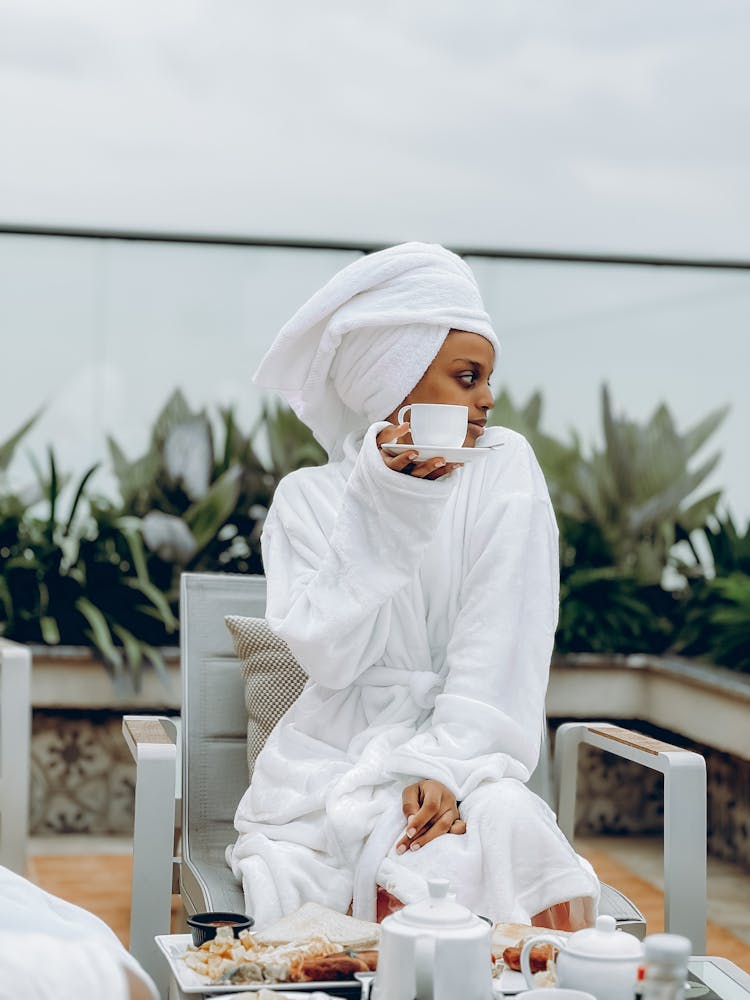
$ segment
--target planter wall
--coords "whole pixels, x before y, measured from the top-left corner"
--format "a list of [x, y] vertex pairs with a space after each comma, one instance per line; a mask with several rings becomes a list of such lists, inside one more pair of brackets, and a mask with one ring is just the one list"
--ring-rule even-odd
[[144, 674], [141, 691], [134, 692], [128, 682], [117, 686], [87, 648], [33, 648], [30, 831], [32, 835], [76, 833], [132, 835], [135, 768], [121, 731], [123, 714], [177, 714], [180, 707], [179, 659], [177, 650], [164, 650], [170, 676], [166, 684], [150, 670]]

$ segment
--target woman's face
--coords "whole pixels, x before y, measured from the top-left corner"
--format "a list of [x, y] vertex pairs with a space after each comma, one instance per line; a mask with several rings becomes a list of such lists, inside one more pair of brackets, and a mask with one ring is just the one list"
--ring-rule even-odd
[[[468, 429], [464, 447], [473, 447], [484, 431], [488, 411], [493, 407], [494, 399], [489, 385], [494, 363], [494, 349], [488, 340], [480, 335], [468, 332], [451, 330], [436, 357], [420, 381], [401, 404], [420, 403], [460, 404], [468, 407]], [[387, 418], [396, 423], [398, 409]]]
[[[462, 330], [451, 330], [430, 366], [399, 407], [412, 403], [456, 403], [469, 407], [469, 421], [464, 448], [473, 448], [477, 440], [481, 436], [494, 400], [490, 386], [490, 378], [495, 360], [495, 352], [490, 341], [476, 333], [467, 333]], [[397, 409], [387, 418], [393, 423], [397, 423]]]

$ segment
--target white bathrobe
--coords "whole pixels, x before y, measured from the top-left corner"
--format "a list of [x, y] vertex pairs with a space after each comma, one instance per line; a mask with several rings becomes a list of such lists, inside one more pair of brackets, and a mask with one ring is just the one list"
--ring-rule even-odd
[[[345, 912], [353, 899], [354, 915], [374, 920], [376, 883], [406, 903], [425, 895], [427, 877], [449, 877], [459, 901], [494, 920], [524, 921], [553, 904], [580, 896], [598, 900], [599, 884], [589, 864], [577, 856], [558, 828], [552, 811], [524, 785], [537, 763], [544, 724], [544, 703], [558, 607], [557, 530], [544, 479], [527, 441], [509, 429], [489, 428], [478, 444], [491, 450], [442, 480], [424, 481], [388, 470], [376, 447], [380, 423], [371, 426], [361, 445], [354, 434], [346, 441], [343, 460], [291, 473], [280, 484], [264, 528], [263, 549], [268, 585], [267, 618], [309, 675], [308, 685], [274, 730], [257, 761], [252, 781], [236, 812], [237, 841], [227, 856], [260, 928], [311, 899]], [[394, 846], [405, 830], [400, 797], [405, 786], [427, 777], [440, 781], [456, 795], [467, 834], [444, 834], [417, 851], [398, 856]]]

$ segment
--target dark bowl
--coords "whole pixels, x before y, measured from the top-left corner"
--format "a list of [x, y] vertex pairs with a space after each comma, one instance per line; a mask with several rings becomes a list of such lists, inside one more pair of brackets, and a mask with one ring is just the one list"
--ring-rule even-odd
[[187, 922], [191, 929], [194, 946], [199, 946], [205, 942], [215, 938], [219, 926], [232, 926], [235, 939], [239, 936], [240, 932], [252, 928], [255, 919], [242, 913], [218, 912], [197, 913], [187, 918]]

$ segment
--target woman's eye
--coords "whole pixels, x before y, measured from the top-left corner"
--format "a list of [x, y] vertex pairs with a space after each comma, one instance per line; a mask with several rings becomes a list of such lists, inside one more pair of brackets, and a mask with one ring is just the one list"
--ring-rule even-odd
[[461, 382], [465, 385], [469, 386], [473, 385], [476, 380], [476, 373], [472, 372], [464, 372], [466, 373], [461, 373], [458, 377]]

